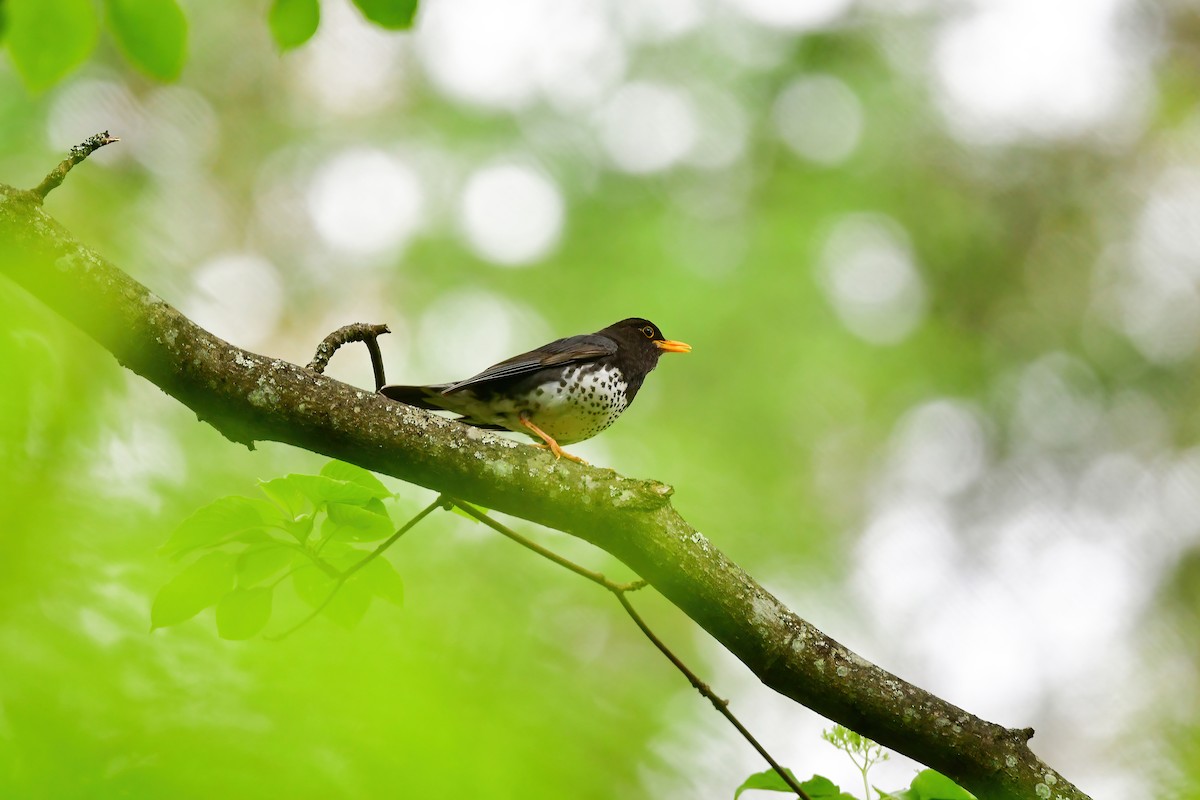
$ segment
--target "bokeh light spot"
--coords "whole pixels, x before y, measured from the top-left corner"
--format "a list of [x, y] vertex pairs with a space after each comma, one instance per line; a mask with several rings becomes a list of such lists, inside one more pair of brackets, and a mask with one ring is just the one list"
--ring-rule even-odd
[[827, 25], [842, 16], [852, 5], [853, 0], [728, 0], [729, 4], [748, 19], [766, 26], [792, 31], [797, 31], [817, 28]]
[[624, 74], [625, 62], [624, 49], [603, 6], [586, 0], [516, 0], [499, 4], [490, 0], [446, 0], [429, 4], [415, 33], [420, 58], [432, 81], [449, 96], [478, 106], [515, 110], [526, 106], [541, 97], [569, 104], [593, 102]]
[[894, 344], [906, 338], [923, 318], [926, 302], [924, 285], [914, 263], [908, 239], [903, 229], [890, 218], [874, 214], [853, 214], [840, 221], [827, 238], [818, 266], [821, 285], [839, 318], [850, 332], [873, 344]]
[[194, 276], [195, 290], [184, 303], [183, 311], [200, 325], [217, 335], [247, 349], [261, 344], [273, 333], [281, 319], [284, 306], [283, 285], [275, 266], [261, 256], [250, 254], [227, 254], [215, 258], [201, 265]]
[[840, 79], [825, 74], [798, 78], [782, 90], [776, 100], [772, 113], [773, 122], [778, 135], [797, 156], [822, 165], [835, 165], [847, 159], [858, 146], [863, 128], [863, 111], [856, 94]]
[[963, 15], [956, 15], [943, 27], [934, 58], [944, 112], [954, 131], [965, 138], [981, 141], [1004, 141], [1025, 136], [1056, 138], [1076, 136], [1101, 125], [1111, 126], [1120, 116], [1143, 110], [1138, 98], [1151, 90], [1118, 34], [1118, 15], [1124, 0], [1048, 3], [1037, 0], [1009, 0], [1005, 2], [968, 4]]
[[541, 172], [520, 164], [506, 163], [483, 167], [471, 175], [464, 189], [460, 211], [461, 223], [467, 239], [473, 250], [483, 258], [503, 266], [521, 266], [541, 258], [555, 246], [561, 234], [564, 216], [564, 200], [556, 184]]
[[319, 235], [331, 246], [361, 254], [372, 254], [403, 247], [422, 225], [424, 198], [421, 183], [413, 170], [401, 160], [377, 150], [352, 150], [333, 157], [316, 172], [307, 194], [309, 211]]
[[417, 345], [414, 349], [421, 359], [424, 373], [430, 375], [430, 381], [443, 381], [464, 379], [503, 359], [541, 344], [550, 338], [544, 320], [527, 308], [501, 296], [484, 290], [466, 289], [444, 294], [435, 300], [421, 316], [417, 328]]
[[599, 134], [602, 145], [615, 166], [622, 171], [638, 174], [654, 173], [668, 169], [686, 157], [698, 138], [696, 112], [687, 94], [677, 87], [653, 82], [634, 82], [622, 87], [604, 108], [599, 119]]

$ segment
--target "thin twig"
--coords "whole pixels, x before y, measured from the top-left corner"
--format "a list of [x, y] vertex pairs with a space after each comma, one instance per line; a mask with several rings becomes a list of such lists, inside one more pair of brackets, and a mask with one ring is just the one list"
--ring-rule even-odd
[[811, 800], [793, 776], [776, 761], [729, 709], [727, 700], [718, 697], [713, 690], [685, 665], [653, 632], [633, 607], [623, 592], [613, 592], [627, 613], [646, 636], [675, 667], [685, 675], [694, 688], [710, 701], [714, 708], [724, 716], [755, 749], [784, 782], [803, 800]]
[[513, 531], [470, 504], [451, 498], [450, 503], [470, 516], [523, 546], [589, 580], [611, 591], [618, 593], [638, 590], [647, 585], [646, 581], [640, 579], [627, 584], [619, 584], [612, 581], [602, 574], [587, 569], [559, 555]]
[[[371, 358], [375, 383], [375, 391], [377, 392], [387, 383], [385, 375], [381, 353], [377, 339], [374, 335], [365, 339], [364, 342]], [[386, 326], [384, 326], [384, 332], [387, 332]]]
[[720, 697], [676, 656], [662, 640], [658, 638], [631, 604], [626, 594], [647, 585], [647, 581], [639, 580], [626, 584], [615, 583], [602, 574], [587, 569], [557, 554], [519, 534], [473, 506], [464, 502], [451, 499], [451, 503], [470, 516], [517, 543], [569, 570], [605, 588], [613, 594], [626, 612], [646, 637], [688, 680], [694, 688], [718, 710], [758, 752], [785, 783], [802, 800], [812, 800], [793, 776], [776, 761], [728, 708], [728, 702]]
[[391, 332], [385, 324], [355, 323], [338, 329], [326, 337], [318, 346], [313, 358], [307, 366], [308, 369], [322, 374], [333, 354], [343, 345], [351, 342], [362, 341], [367, 346], [371, 359], [377, 392], [386, 382], [381, 353], [378, 345], [377, 337]]
[[393, 534], [366, 557], [353, 565], [342, 573], [341, 582], [345, 581], [380, 555], [394, 544], [397, 540], [431, 513], [438, 508], [447, 505], [449, 501], [443, 494], [438, 497]]
[[331, 602], [347, 580], [393, 545], [396, 541], [436, 509], [447, 504], [449, 499], [440, 496], [412, 518], [368, 555], [348, 568], [339, 572], [335, 571], [335, 582], [322, 602], [307, 615], [291, 627], [278, 634], [262, 637], [266, 639], [276, 641], [286, 638], [317, 617]]
[[60, 162], [31, 192], [40, 202], [54, 189], [61, 185], [67, 174], [72, 168], [84, 160], [96, 150], [104, 146], [119, 141], [118, 137], [113, 137], [106, 131], [92, 136], [83, 142], [72, 147], [67, 158]]

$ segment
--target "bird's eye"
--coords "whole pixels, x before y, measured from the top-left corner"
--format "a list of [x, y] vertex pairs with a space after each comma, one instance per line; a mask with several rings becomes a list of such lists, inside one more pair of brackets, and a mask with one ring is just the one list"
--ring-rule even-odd
[[644, 326], [641, 330], [644, 335], [648, 338], [653, 339], [655, 335], [654, 327], [650, 326]]

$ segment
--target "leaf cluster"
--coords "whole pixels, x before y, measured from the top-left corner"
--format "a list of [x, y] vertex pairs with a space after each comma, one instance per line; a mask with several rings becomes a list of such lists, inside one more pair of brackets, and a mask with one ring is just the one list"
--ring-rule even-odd
[[[86, 60], [97, 46], [102, 28], [106, 29], [130, 64], [148, 76], [165, 82], [178, 79], [188, 58], [188, 19], [177, 0], [7, 0], [0, 2], [0, 42], [6, 46], [18, 73], [31, 90], [42, 91], [56, 84]], [[266, 19], [275, 42], [283, 51], [300, 45], [312, 37], [318, 28], [320, 17], [319, 0], [274, 0]], [[418, 0], [352, 0], [366, 19], [382, 28], [398, 30], [412, 27]]]
[[262, 632], [271, 619], [276, 588], [288, 580], [299, 599], [348, 628], [359, 622], [376, 596], [400, 605], [404, 598], [400, 576], [386, 559], [373, 557], [363, 546], [389, 537], [396, 529], [384, 501], [393, 495], [371, 472], [336, 460], [326, 465], [318, 475], [294, 474], [259, 483], [263, 497], [227, 496], [198, 510], [177, 527], [161, 551], [170, 558], [193, 559], [157, 593], [151, 609], [151, 629], [177, 625], [214, 606], [218, 634], [225, 639], [248, 639]]
[[[889, 792], [875, 788], [876, 798], [869, 797], [865, 800], [974, 800], [974, 796], [947, 777], [930, 768], [917, 773], [907, 788]], [[870, 791], [867, 774], [872, 766], [886, 760], [889, 756], [882, 746], [843, 726], [837, 725], [833, 729], [822, 732], [822, 738], [847, 755], [863, 775], [864, 786], [869, 795]], [[799, 785], [812, 800], [859, 800], [853, 795], [844, 791], [830, 780], [820, 775], [816, 775]], [[735, 791], [735, 800], [745, 791], [751, 789], [792, 793], [791, 789], [779, 774], [772, 769], [750, 775]]]
[[[878, 797], [873, 800], [975, 800], [974, 796], [947, 777], [931, 769], [926, 769], [917, 773], [907, 788], [891, 792], [875, 789]], [[829, 779], [819, 775], [815, 775], [799, 785], [812, 800], [858, 800], [856, 796], [843, 791]], [[735, 800], [745, 791], [752, 789], [792, 793], [791, 789], [773, 769], [750, 775], [735, 791]]]

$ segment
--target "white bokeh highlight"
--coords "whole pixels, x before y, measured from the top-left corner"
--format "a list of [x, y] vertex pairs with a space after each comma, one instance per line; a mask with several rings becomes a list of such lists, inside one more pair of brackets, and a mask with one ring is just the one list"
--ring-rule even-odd
[[1129, 8], [1128, 0], [1088, 0], [1084, 2], [1043, 2], [1039, 0], [1004, 0], [1000, 2], [964, 2], [963, 13], [951, 15], [942, 28], [934, 50], [933, 61], [943, 110], [952, 130], [968, 140], [987, 142], [1004, 142], [1024, 137], [1070, 138], [1102, 128], [1110, 135], [1115, 127], [1137, 123], [1146, 110], [1145, 100], [1153, 91], [1143, 63], [1123, 35], [1121, 13]]
[[469, 176], [463, 190], [459, 212], [460, 223], [468, 243], [477, 255], [498, 265], [512, 267], [525, 266], [545, 256], [557, 245], [561, 235], [565, 214], [565, 201], [557, 185], [541, 171], [518, 163], [499, 163], [480, 168]]
[[567, 108], [586, 108], [598, 101], [624, 75], [626, 58], [623, 44], [604, 5], [586, 0], [515, 0], [501, 4], [490, 0], [446, 0], [428, 5], [414, 34], [421, 63], [434, 84], [447, 96], [464, 103], [494, 109], [517, 110], [542, 100]]
[[899, 486], [915, 494], [939, 496], [952, 496], [971, 486], [982, 476], [987, 465], [988, 449], [987, 435], [983, 421], [978, 411], [962, 402], [948, 399], [939, 399], [914, 408], [901, 418], [890, 444], [889, 473], [900, 481]]
[[250, 349], [262, 344], [273, 334], [282, 319], [284, 308], [284, 287], [277, 269], [270, 261], [256, 254], [234, 253], [220, 255], [200, 265], [193, 276], [195, 288], [183, 305], [183, 312], [202, 327], [223, 338]]
[[422, 226], [425, 201], [423, 189], [417, 173], [401, 159], [379, 150], [357, 149], [339, 153], [319, 167], [312, 179], [307, 192], [308, 209], [318, 235], [331, 247], [363, 255], [371, 255], [402, 249]]
[[416, 343], [414, 350], [418, 355], [420, 372], [429, 376], [421, 382], [434, 382], [460, 380], [475, 374], [490, 365], [548, 341], [551, 337], [544, 321], [535, 313], [524, 306], [495, 293], [480, 289], [463, 289], [440, 295], [421, 315], [416, 326]]
[[777, 97], [772, 112], [772, 122], [778, 136], [797, 156], [820, 165], [833, 166], [841, 163], [851, 156], [859, 145], [864, 125], [864, 116], [862, 106], [856, 94], [841, 80], [831, 75], [812, 75], [799, 78], [787, 85]]
[[728, 5], [749, 20], [764, 26], [795, 32], [825, 27], [835, 22], [849, 11], [853, 4], [853, 0], [725, 0]]
[[893, 345], [906, 338], [923, 319], [926, 303], [926, 289], [917, 268], [907, 234], [895, 221], [881, 214], [851, 214], [837, 222], [826, 240], [817, 266], [819, 282], [835, 312], [847, 330], [867, 342], [879, 345]]
[[650, 81], [637, 81], [621, 87], [601, 111], [597, 124], [599, 138], [603, 148], [616, 168], [625, 172], [644, 175], [668, 170], [687, 157], [699, 138], [697, 114], [690, 97], [681, 87]]
[[[393, 107], [403, 96], [408, 86], [405, 54], [409, 47], [408, 38], [397, 36], [370, 23], [348, 3], [322, 3], [320, 25], [312, 40], [289, 56], [296, 66], [291, 70], [306, 99], [314, 100], [326, 111], [346, 116], [367, 116], [386, 107]], [[307, 105], [296, 109], [299, 114], [310, 115], [313, 111]]]
[[1156, 177], [1150, 187], [1136, 225], [1128, 261], [1110, 293], [1117, 326], [1149, 361], [1164, 365], [1175, 364], [1191, 357], [1200, 347], [1200, 229], [1200, 169], [1193, 167], [1172, 167]]

